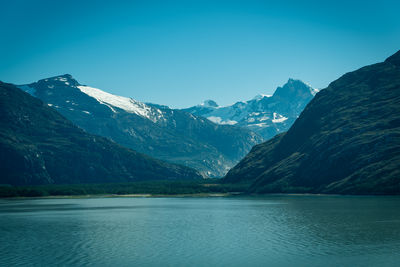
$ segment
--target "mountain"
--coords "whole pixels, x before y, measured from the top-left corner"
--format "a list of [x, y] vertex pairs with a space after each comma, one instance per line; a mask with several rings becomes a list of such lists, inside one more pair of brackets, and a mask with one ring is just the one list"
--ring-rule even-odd
[[71, 75], [67, 74], [41, 80], [32, 84], [19, 86], [20, 88], [45, 102], [75, 124], [90, 133], [106, 137], [124, 146], [159, 159], [188, 166], [199, 170], [204, 176], [213, 177], [221, 177], [242, 158], [248, 153], [252, 146], [262, 141], [261, 137], [247, 129], [225, 125], [217, 125], [205, 119], [180, 110], [171, 109], [166, 106], [142, 103], [131, 98], [113, 95], [99, 89], [81, 85]]
[[142, 180], [189, 179], [201, 179], [200, 174], [194, 170], [187, 167], [162, 162], [123, 147], [105, 138], [89, 134], [75, 126], [56, 111], [41, 101], [22, 91], [13, 85], [0, 82], [0, 184], [22, 185], [39, 184], [60, 184], [106, 182], [122, 182]]
[[250, 191], [262, 193], [271, 192], [301, 192], [324, 193], [357, 194], [400, 194], [400, 51], [381, 63], [367, 66], [353, 72], [348, 73], [332, 83], [325, 89], [319, 92], [307, 106], [288, 132], [279, 135], [269, 141], [254, 147], [248, 155], [225, 176], [225, 182], [237, 182], [252, 183]]
[[204, 117], [211, 121], [220, 124], [225, 124], [245, 127], [261, 135], [266, 141], [279, 133], [287, 131], [302, 111], [307, 104], [314, 96], [319, 91], [301, 81], [293, 79], [289, 79], [287, 83], [282, 87], [278, 87], [273, 95], [258, 95], [251, 100], [243, 102], [238, 102], [233, 105], [222, 107], [218, 106], [216, 102], [212, 100], [208, 100], [199, 105], [192, 107], [183, 110], [191, 113], [195, 115]]

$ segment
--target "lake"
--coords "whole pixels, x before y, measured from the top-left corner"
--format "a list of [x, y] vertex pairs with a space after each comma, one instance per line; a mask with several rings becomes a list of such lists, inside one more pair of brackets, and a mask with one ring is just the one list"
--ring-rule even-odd
[[400, 197], [363, 197], [339, 196], [275, 195], [264, 197], [152, 198], [94, 198], [72, 199], [24, 199], [0, 200], [0, 266], [83, 266], [307, 266], [399, 266], [400, 258]]

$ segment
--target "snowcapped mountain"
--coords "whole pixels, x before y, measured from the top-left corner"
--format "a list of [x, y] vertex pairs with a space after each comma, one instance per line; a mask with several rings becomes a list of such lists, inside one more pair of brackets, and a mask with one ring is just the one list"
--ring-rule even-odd
[[[61, 106], [51, 103], [47, 104], [61, 110], [66, 108], [71, 111], [77, 109], [89, 115], [92, 114], [86, 110], [80, 110], [83, 103], [79, 104], [75, 102], [81, 102], [87, 96], [81, 95], [79, 98], [79, 94], [76, 89], [78, 89], [84, 94], [95, 99], [98, 103], [108, 107], [113, 113], [125, 112], [134, 114], [150, 120], [156, 123], [157, 121], [164, 120], [161, 110], [137, 101], [132, 98], [114, 95], [93, 87], [80, 85], [71, 75], [67, 74], [65, 75], [44, 79], [32, 84], [19, 86], [23, 90], [35, 96], [47, 101], [52, 99], [56, 102], [59, 101], [58, 97], [62, 97], [61, 101], [65, 101]], [[70, 92], [69, 99], [67, 97]], [[63, 90], [58, 90], [63, 87]]]
[[307, 104], [315, 95], [319, 91], [299, 80], [289, 79], [287, 83], [281, 87], [278, 87], [273, 95], [259, 95], [248, 101], [238, 102], [230, 106], [219, 107], [215, 101], [208, 100], [199, 105], [189, 108], [183, 110], [198, 116], [202, 116], [215, 123], [223, 125], [225, 124], [246, 127], [259, 134], [266, 140], [281, 132], [287, 131], [302, 111]]
[[82, 92], [96, 99], [100, 103], [107, 105], [114, 113], [118, 113], [113, 107], [119, 108], [129, 113], [133, 113], [148, 119], [154, 122], [164, 119], [162, 113], [159, 109], [153, 108], [143, 103], [137, 101], [131, 98], [113, 95], [96, 88], [94, 88], [87, 86], [77, 86]]
[[[166, 106], [142, 103], [131, 98], [113, 95], [99, 89], [79, 84], [71, 75], [68, 74], [40, 80], [34, 83], [18, 86], [23, 90], [40, 99], [49, 106], [55, 109], [76, 125], [90, 133], [106, 137], [122, 145], [157, 158], [195, 168], [207, 177], [221, 177], [244, 156], [250, 150], [252, 146], [262, 141], [261, 137], [250, 130], [232, 126], [216, 124], [206, 119], [181, 110], [170, 109]], [[213, 103], [208, 103], [207, 106], [213, 107]]]

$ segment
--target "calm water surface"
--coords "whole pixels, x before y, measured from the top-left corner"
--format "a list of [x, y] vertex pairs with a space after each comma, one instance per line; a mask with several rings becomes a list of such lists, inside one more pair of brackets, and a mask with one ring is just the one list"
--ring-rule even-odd
[[272, 196], [259, 198], [116, 198], [1, 200], [0, 201], [0, 266], [188, 266], [400, 266], [400, 198], [394, 197], [295, 196]]

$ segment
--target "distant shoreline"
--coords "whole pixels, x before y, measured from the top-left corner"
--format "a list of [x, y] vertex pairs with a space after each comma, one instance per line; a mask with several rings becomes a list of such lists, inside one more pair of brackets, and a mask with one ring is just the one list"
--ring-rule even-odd
[[275, 196], [277, 197], [281, 196], [306, 197], [308, 196], [313, 197], [375, 197], [400, 197], [399, 195], [344, 195], [336, 194], [304, 193], [278, 193], [256, 194], [249, 194], [241, 192], [228, 192], [226, 193], [205, 193], [183, 194], [119, 194], [98, 194], [76, 195], [56, 195], [40, 196], [36, 196], [0, 197], [0, 200], [37, 199], [78, 199], [101, 198], [204, 198], [227, 197], [271, 197]]
[[61, 184], [26, 186], [0, 186], [0, 198], [31, 197], [47, 198], [52, 197], [117, 197], [167, 197], [171, 196], [180, 197], [210, 197], [227, 196], [241, 194], [247, 191], [248, 185], [224, 184], [219, 182], [221, 180], [213, 179], [215, 180], [197, 181], [148, 181], [124, 183], [85, 184]]
[[87, 184], [42, 185], [32, 186], [0, 186], [0, 199], [25, 199], [74, 198], [149, 198], [162, 198], [172, 197], [179, 198], [202, 197], [226, 197], [243, 196], [247, 197], [280, 196], [332, 196], [398, 196], [400, 195], [380, 194], [333, 194], [299, 192], [299, 193], [290, 192], [280, 193], [249, 193], [249, 184], [226, 184], [216, 180], [198, 181], [151, 181], [123, 183]]
[[116, 194], [99, 194], [77, 195], [60, 195], [38, 196], [31, 196], [33, 197], [28, 196], [8, 197], [0, 197], [0, 199], [74, 199], [97, 198], [176, 198], [209, 197], [226, 197], [243, 195], [250, 196], [239, 192], [232, 192], [230, 193], [206, 193], [184, 194], [120, 194], [122, 195]]

